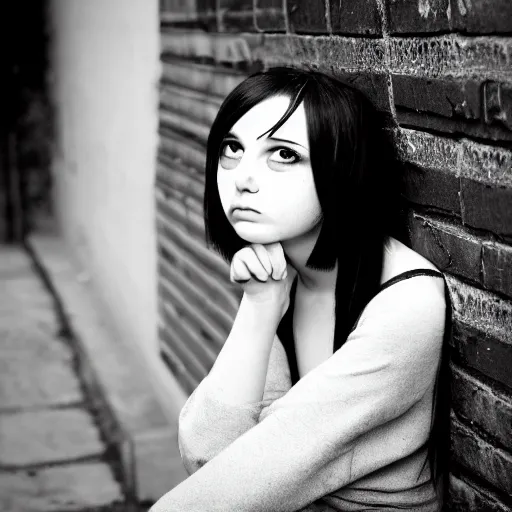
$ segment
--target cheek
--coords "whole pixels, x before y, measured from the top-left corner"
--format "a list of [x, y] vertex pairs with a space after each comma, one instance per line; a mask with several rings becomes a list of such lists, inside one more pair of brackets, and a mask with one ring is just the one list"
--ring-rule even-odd
[[314, 183], [309, 175], [306, 175], [291, 181], [286, 189], [282, 190], [281, 196], [279, 200], [282, 204], [282, 208], [290, 212], [291, 215], [297, 215], [301, 218], [305, 216], [318, 216], [321, 210]]
[[224, 173], [218, 171], [217, 178], [217, 187], [221, 203], [225, 213], [229, 207], [229, 203], [232, 189], [233, 185], [232, 180]]

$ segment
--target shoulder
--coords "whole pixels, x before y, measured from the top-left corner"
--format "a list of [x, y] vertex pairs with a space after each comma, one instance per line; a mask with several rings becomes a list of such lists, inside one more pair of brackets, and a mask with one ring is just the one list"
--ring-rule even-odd
[[[430, 331], [434, 334], [438, 334], [444, 330], [446, 307], [445, 286], [443, 276], [421, 275], [413, 276], [394, 282], [375, 295], [366, 306], [363, 311], [358, 325], [366, 324], [374, 324], [376, 329], [382, 329], [399, 337], [406, 334], [421, 336]], [[381, 283], [383, 284], [408, 271], [427, 269], [441, 273], [433, 263], [395, 239], [391, 239], [385, 253]]]
[[[376, 297], [383, 296], [387, 300], [396, 300], [395, 310], [400, 303], [407, 309], [407, 304], [411, 308], [445, 307], [445, 294], [444, 279], [440, 276], [419, 275], [398, 281], [380, 292]], [[405, 272], [426, 269], [435, 271], [441, 274], [440, 270], [428, 259], [394, 238], [390, 237], [384, 256], [381, 285]]]

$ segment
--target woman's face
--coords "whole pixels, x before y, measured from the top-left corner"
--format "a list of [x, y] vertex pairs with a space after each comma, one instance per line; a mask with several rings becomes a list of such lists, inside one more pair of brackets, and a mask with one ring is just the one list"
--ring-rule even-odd
[[252, 108], [233, 126], [221, 145], [217, 182], [221, 203], [227, 218], [239, 236], [248, 242], [264, 244], [287, 240], [304, 235], [314, 230], [321, 221], [321, 209], [315, 187], [311, 165], [305, 112], [303, 102], [282, 126], [271, 136], [258, 137], [269, 130], [283, 115], [289, 104], [289, 98], [285, 96], [276, 96], [263, 101]]

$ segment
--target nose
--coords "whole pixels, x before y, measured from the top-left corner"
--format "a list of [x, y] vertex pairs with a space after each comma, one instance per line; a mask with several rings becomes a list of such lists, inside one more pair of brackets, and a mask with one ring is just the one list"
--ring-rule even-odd
[[235, 186], [239, 192], [247, 191], [251, 193], [255, 193], [259, 191], [259, 188], [253, 175], [253, 170], [252, 166], [246, 164], [240, 163], [236, 169], [236, 173]]

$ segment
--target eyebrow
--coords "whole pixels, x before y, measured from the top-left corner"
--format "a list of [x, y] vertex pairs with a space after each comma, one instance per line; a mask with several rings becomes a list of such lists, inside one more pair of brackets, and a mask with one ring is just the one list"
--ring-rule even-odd
[[[275, 141], [288, 143], [290, 144], [299, 146], [309, 151], [306, 147], [296, 142], [290, 140], [274, 137], [268, 137], [267, 140], [273, 140]], [[241, 140], [236, 134], [230, 131], [226, 136], [225, 138], [227, 138], [231, 137], [238, 140]]]

